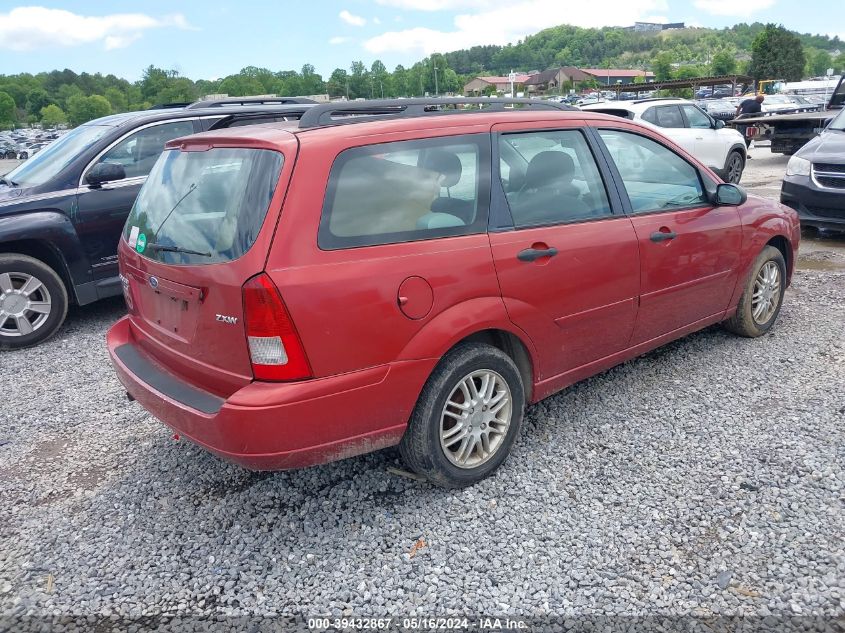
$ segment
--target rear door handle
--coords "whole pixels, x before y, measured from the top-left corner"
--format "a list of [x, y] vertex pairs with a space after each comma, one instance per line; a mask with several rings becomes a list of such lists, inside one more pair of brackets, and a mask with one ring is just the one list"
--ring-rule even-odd
[[654, 242], [660, 242], [673, 239], [678, 236], [675, 232], [671, 231], [658, 231], [651, 234], [650, 239]]
[[520, 251], [516, 257], [521, 261], [534, 261], [540, 258], [548, 257], [552, 257], [558, 254], [558, 250], [553, 247], [545, 249], [538, 249], [530, 248]]

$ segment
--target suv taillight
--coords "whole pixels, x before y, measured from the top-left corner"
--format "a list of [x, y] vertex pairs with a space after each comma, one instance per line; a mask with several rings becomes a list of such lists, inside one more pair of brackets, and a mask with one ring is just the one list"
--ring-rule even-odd
[[311, 376], [311, 371], [302, 345], [277, 289], [270, 278], [263, 273], [246, 281], [243, 290], [244, 317], [247, 337], [254, 376], [257, 380], [280, 381], [300, 380]]

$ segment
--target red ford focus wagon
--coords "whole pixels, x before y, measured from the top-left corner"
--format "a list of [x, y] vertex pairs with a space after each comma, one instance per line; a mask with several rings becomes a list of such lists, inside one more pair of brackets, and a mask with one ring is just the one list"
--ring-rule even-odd
[[797, 213], [773, 201], [747, 197], [659, 134], [626, 120], [536, 101], [438, 99], [313, 105], [299, 122], [236, 128], [173, 140], [152, 170], [128, 219], [119, 248], [121, 275], [129, 313], [109, 330], [107, 343], [116, 371], [130, 396], [178, 433], [222, 457], [255, 470], [289, 469], [323, 463], [398, 444], [408, 467], [443, 486], [468, 486], [489, 474], [504, 462], [519, 431], [525, 407], [580, 380], [715, 322], [743, 336], [758, 337], [774, 325], [792, 272], [800, 234]]

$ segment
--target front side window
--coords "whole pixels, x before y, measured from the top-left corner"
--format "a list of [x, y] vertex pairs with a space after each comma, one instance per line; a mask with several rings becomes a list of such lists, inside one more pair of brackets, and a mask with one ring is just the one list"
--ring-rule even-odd
[[486, 229], [486, 201], [489, 190], [489, 137], [484, 134], [438, 139], [424, 139], [381, 144], [349, 149], [340, 154], [332, 167], [318, 235], [318, 245], [325, 250], [412, 241], [482, 232]]
[[670, 149], [646, 137], [619, 130], [603, 129], [599, 132], [620, 174], [634, 213], [647, 213], [695, 206], [706, 204], [707, 200], [697, 169]]
[[173, 139], [194, 134], [193, 122], [189, 120], [183, 120], [144, 128], [127, 137], [106, 152], [95, 164], [104, 163], [110, 163], [123, 165], [127, 178], [147, 176], [158, 158], [164, 150], [164, 144]]
[[682, 106], [690, 128], [699, 128], [710, 129], [712, 126], [710, 118], [706, 114], [696, 107], [691, 105]]
[[535, 225], [564, 223], [606, 217], [611, 213], [606, 191], [594, 158], [582, 133], [576, 130], [546, 130], [527, 133], [504, 134], [499, 139], [500, 173], [515, 227], [523, 227]]
[[231, 261], [241, 257], [254, 243], [264, 221], [281, 172], [284, 157], [276, 151], [238, 148], [214, 148], [207, 151], [167, 150], [155, 165], [136, 199], [124, 229], [124, 237], [131, 247], [148, 258], [170, 264], [202, 264]]

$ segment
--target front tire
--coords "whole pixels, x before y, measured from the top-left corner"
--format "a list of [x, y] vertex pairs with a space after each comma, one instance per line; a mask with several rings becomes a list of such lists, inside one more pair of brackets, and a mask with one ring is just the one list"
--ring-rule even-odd
[[520, 430], [525, 403], [523, 382], [514, 361], [502, 351], [490, 345], [469, 343], [460, 345], [443, 357], [424, 387], [399, 447], [403, 460], [412, 470], [438, 485], [449, 488], [458, 488], [471, 485], [489, 476], [505, 461]]
[[725, 180], [730, 183], [735, 184], [739, 184], [745, 167], [745, 160], [740, 151], [733, 150], [729, 155], [726, 161], [725, 174]]
[[64, 321], [68, 306], [68, 293], [60, 277], [50, 266], [35, 258], [19, 254], [0, 254], [0, 350], [21, 349], [39, 344], [55, 334]]
[[752, 338], [761, 336], [770, 330], [777, 318], [781, 307], [786, 285], [786, 264], [782, 253], [774, 246], [766, 246], [757, 257], [753, 265], [735, 314], [723, 324], [726, 329], [738, 335]]

